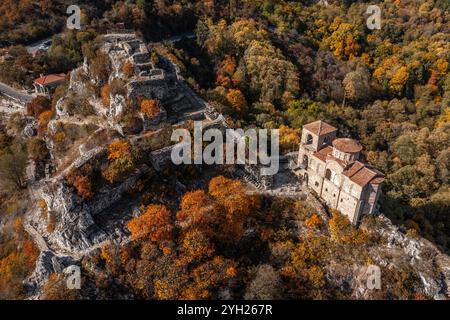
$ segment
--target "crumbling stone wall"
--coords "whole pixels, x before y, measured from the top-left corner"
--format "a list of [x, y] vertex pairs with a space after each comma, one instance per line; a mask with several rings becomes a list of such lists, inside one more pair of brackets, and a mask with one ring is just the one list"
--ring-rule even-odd
[[169, 88], [167, 82], [163, 80], [150, 80], [137, 81], [133, 81], [127, 84], [128, 100], [131, 102], [132, 108], [137, 108], [137, 97], [143, 97], [149, 99], [156, 99], [162, 101], [169, 98]]

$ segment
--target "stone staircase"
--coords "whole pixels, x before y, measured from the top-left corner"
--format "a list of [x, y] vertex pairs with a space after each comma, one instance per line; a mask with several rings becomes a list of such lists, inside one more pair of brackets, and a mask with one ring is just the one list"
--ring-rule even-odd
[[264, 191], [265, 189], [265, 188], [261, 182], [257, 180], [254, 176], [248, 173], [247, 171], [243, 170], [237, 170], [236, 172], [237, 176], [241, 178], [248, 183], [249, 183], [259, 190]]

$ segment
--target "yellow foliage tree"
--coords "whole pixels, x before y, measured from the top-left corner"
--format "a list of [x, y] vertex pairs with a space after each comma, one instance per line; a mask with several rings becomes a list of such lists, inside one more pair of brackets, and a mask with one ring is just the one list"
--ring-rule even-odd
[[332, 34], [324, 40], [326, 44], [330, 47], [336, 57], [344, 59], [350, 59], [354, 57], [359, 56], [361, 49], [359, 42], [361, 36], [360, 32], [356, 29], [354, 25], [347, 23], [342, 22], [339, 18], [336, 18], [331, 26]]
[[334, 210], [332, 217], [329, 221], [329, 227], [331, 239], [337, 243], [353, 245], [360, 245], [366, 243], [368, 238], [366, 232], [360, 229], [356, 229], [350, 222], [347, 217], [344, 216], [338, 212]]
[[290, 127], [284, 125], [280, 125], [279, 130], [280, 146], [282, 151], [288, 151], [297, 148], [301, 140], [300, 134], [301, 130], [299, 129], [290, 128]]
[[53, 115], [53, 111], [49, 110], [41, 113], [38, 118], [38, 129], [40, 133], [45, 133], [47, 130], [47, 126]]
[[132, 155], [131, 151], [131, 147], [128, 141], [124, 140], [114, 140], [108, 147], [108, 160], [111, 161], [120, 160], [124, 158], [128, 158]]
[[108, 147], [108, 167], [102, 172], [103, 176], [108, 182], [113, 183], [117, 181], [133, 168], [134, 164], [134, 157], [132, 149], [128, 141], [126, 140], [114, 140]]
[[446, 125], [450, 124], [450, 107], [447, 107], [444, 111], [443, 113], [438, 119], [435, 125], [438, 128], [443, 127]]
[[397, 69], [393, 75], [391, 80], [390, 81], [390, 89], [397, 93], [401, 93], [402, 92], [405, 85], [409, 78], [409, 72], [407, 67], [405, 66], [401, 66], [401, 67]]
[[227, 94], [227, 100], [231, 107], [240, 115], [244, 115], [247, 109], [247, 102], [244, 95], [243, 94], [239, 89], [231, 89]]
[[445, 76], [447, 74], [449, 63], [445, 60], [441, 58], [436, 61], [436, 68], [440, 76]]
[[321, 225], [323, 224], [323, 220], [317, 214], [313, 214], [310, 218], [305, 221], [305, 225], [309, 228], [312, 229], [316, 228]]

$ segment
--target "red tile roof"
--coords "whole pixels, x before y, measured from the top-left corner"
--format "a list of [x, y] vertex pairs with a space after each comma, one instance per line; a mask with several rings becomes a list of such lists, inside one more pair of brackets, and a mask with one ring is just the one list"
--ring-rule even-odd
[[328, 156], [332, 153], [333, 149], [331, 146], [328, 146], [314, 153], [313, 156], [317, 157], [318, 158], [322, 161], [325, 162]]
[[371, 181], [372, 184], [379, 184], [383, 183], [385, 179], [383, 178], [385, 177], [377, 177], [372, 180]]
[[320, 120], [304, 125], [303, 127], [312, 133], [316, 135], [324, 135], [338, 130], [334, 127]]
[[358, 161], [355, 161], [349, 168], [343, 172], [344, 175], [350, 178], [350, 180], [359, 185], [363, 187], [369, 183], [380, 184], [384, 181], [384, 176], [381, 172]]
[[57, 82], [61, 82], [65, 80], [65, 74], [49, 74], [51, 75], [46, 75], [38, 78], [34, 80], [34, 83], [45, 86], [45, 85], [49, 85]]
[[345, 161], [341, 160], [337, 158], [332, 155], [333, 147], [329, 146], [326, 147], [314, 153], [313, 156], [314, 156], [323, 162], [325, 162], [328, 160], [332, 160], [336, 162], [344, 168], [349, 164]]
[[350, 177], [357, 173], [357, 172], [363, 168], [364, 168], [364, 164], [358, 161], [355, 161], [344, 173], [345, 175]]
[[360, 152], [363, 148], [361, 144], [357, 141], [352, 139], [346, 138], [341, 138], [334, 140], [332, 144], [334, 148], [335, 148], [340, 151], [347, 153], [356, 153]]

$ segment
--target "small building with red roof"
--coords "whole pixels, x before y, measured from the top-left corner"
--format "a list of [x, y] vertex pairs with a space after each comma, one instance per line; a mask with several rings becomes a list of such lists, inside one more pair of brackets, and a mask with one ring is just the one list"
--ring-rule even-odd
[[34, 89], [35, 87], [35, 92], [40, 95], [44, 95], [47, 96], [51, 94], [58, 86], [65, 82], [65, 79], [66, 75], [64, 74], [51, 74], [47, 75], [42, 75], [38, 78], [33, 81]]

